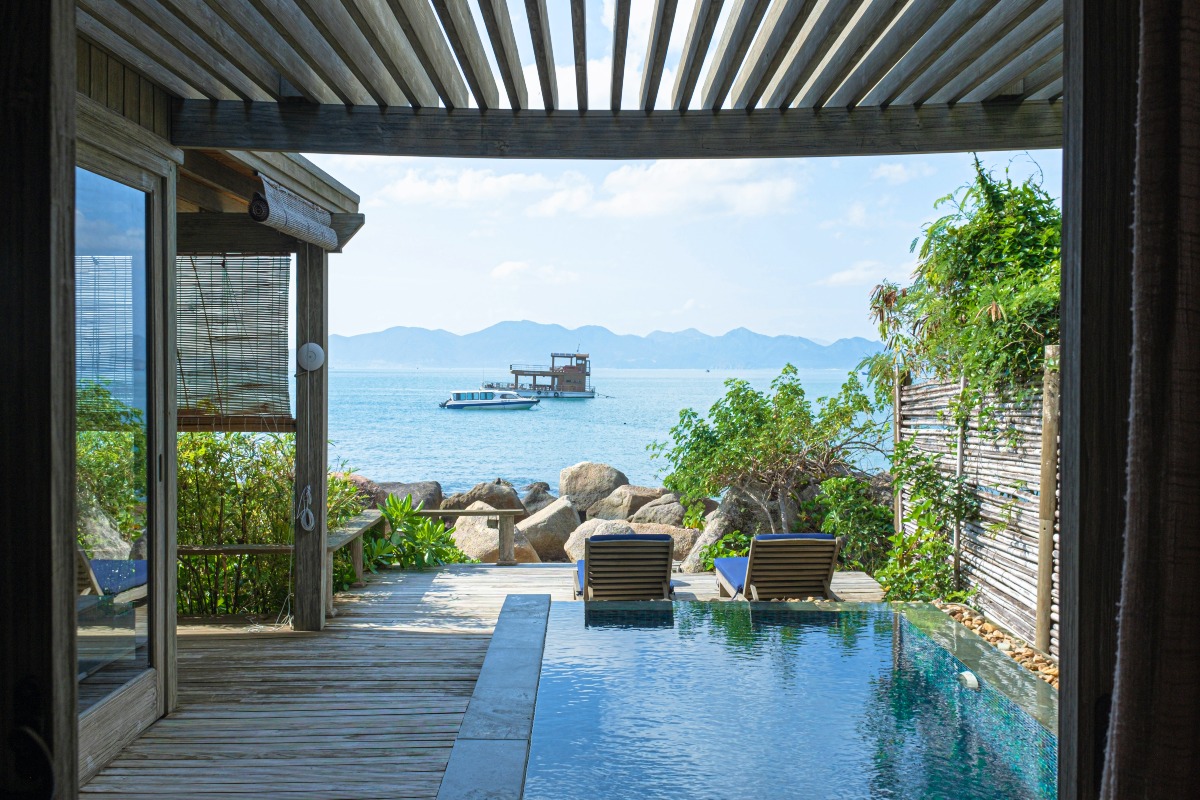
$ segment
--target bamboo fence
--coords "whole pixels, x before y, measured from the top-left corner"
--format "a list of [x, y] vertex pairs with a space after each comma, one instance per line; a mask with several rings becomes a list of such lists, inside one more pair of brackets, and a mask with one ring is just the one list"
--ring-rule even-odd
[[[1056, 446], [1043, 460], [1043, 397], [1037, 397], [1023, 405], [1005, 404], [992, 419], [993, 430], [981, 431], [979, 420], [973, 418], [960, 427], [949, 408], [963, 386], [958, 383], [929, 382], [913, 385], [897, 382], [896, 439], [912, 440], [921, 451], [936, 454], [939, 467], [948, 478], [961, 473], [979, 503], [978, 517], [953, 532], [956, 568], [962, 585], [976, 589], [973, 601], [987, 616], [1056, 658], [1059, 650], [1059, 620], [1057, 374], [1048, 373], [1043, 395], [1050, 400], [1045, 430]], [[901, 521], [911, 495], [904, 489], [898, 495], [896, 517]], [[1051, 543], [1049, 557], [1040, 563], [1041, 541]], [[1053, 501], [1042, 503], [1043, 485], [1054, 494]], [[912, 533], [916, 525], [904, 520], [905, 529]]]

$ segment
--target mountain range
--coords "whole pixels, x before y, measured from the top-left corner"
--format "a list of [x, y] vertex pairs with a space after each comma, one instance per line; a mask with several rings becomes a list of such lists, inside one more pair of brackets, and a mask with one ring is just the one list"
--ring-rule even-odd
[[798, 336], [765, 336], [740, 327], [716, 337], [691, 329], [675, 332], [656, 331], [644, 336], [616, 334], [601, 326], [585, 326], [575, 329], [526, 321], [501, 322], [480, 331], [462, 335], [446, 331], [411, 327], [395, 327], [382, 331], [349, 336], [329, 335], [330, 365], [336, 369], [378, 369], [424, 367], [461, 368], [501, 368], [513, 363], [548, 363], [550, 352], [583, 352], [591, 354], [593, 368], [711, 368], [734, 369], [779, 368], [788, 362], [800, 368], [853, 368], [865, 356], [883, 349], [880, 343], [859, 337], [840, 339], [826, 346]]

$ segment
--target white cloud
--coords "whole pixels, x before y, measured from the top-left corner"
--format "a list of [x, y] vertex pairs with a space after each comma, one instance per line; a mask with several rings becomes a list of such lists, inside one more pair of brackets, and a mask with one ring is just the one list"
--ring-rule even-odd
[[863, 287], [874, 286], [889, 278], [895, 280], [909, 277], [915, 268], [916, 262], [910, 262], [899, 267], [889, 267], [879, 260], [861, 260], [855, 262], [845, 269], [830, 274], [816, 282], [817, 286], [838, 287]]
[[541, 173], [498, 173], [492, 170], [469, 168], [424, 170], [410, 167], [401, 178], [389, 184], [364, 201], [363, 206], [380, 206], [386, 204], [410, 204], [441, 207], [460, 208], [481, 204], [497, 205], [510, 200], [515, 196], [545, 194], [559, 189], [557, 181]]
[[891, 185], [901, 185], [919, 177], [927, 177], [934, 174], [936, 170], [926, 162], [913, 162], [909, 163], [897, 162], [879, 164], [871, 173], [871, 179], [876, 180], [882, 180]]
[[564, 285], [578, 282], [580, 277], [578, 273], [550, 265], [544, 265], [536, 266], [528, 262], [520, 261], [505, 261], [493, 268], [489, 273], [492, 279], [499, 281], [520, 282], [536, 282], [554, 285]]
[[855, 201], [850, 204], [845, 214], [838, 218], [826, 220], [820, 223], [820, 228], [824, 229], [841, 228], [862, 228], [868, 225], [868, 217], [866, 205], [860, 201]]

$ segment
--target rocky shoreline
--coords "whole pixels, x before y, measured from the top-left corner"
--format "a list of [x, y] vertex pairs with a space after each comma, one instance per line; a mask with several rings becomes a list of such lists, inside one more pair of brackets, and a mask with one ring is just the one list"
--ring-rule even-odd
[[704, 529], [684, 527], [685, 507], [679, 497], [663, 488], [632, 485], [624, 473], [610, 465], [585, 461], [561, 470], [556, 496], [548, 483], [538, 482], [519, 489], [503, 479], [478, 484], [468, 491], [445, 496], [438, 481], [402, 482], [376, 482], [355, 473], [342, 476], [354, 484], [370, 507], [377, 507], [391, 494], [411, 497], [414, 505], [447, 511], [443, 519], [455, 528], [453, 536], [457, 546], [470, 557], [486, 563], [498, 560], [496, 532], [487, 526], [486, 517], [455, 516], [454, 510], [512, 509], [521, 512], [516, 518], [515, 553], [520, 563], [574, 562], [583, 556], [584, 542], [595, 534], [668, 534], [674, 541], [673, 557], [685, 572], [702, 572], [700, 550], [735, 530], [756, 531], [764, 528], [760, 512], [737, 493], [729, 493], [722, 501], [704, 500]]

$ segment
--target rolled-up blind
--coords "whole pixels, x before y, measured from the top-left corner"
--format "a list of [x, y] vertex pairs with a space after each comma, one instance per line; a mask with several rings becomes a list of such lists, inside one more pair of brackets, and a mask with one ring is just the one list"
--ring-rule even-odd
[[290, 256], [219, 255], [180, 255], [177, 260], [178, 420], [180, 430], [273, 431], [296, 430], [290, 407], [287, 333]]
[[256, 221], [281, 231], [299, 240], [322, 247], [326, 251], [336, 250], [338, 243], [337, 235], [331, 227], [332, 219], [330, 213], [313, 203], [274, 182], [270, 178], [260, 175], [263, 185], [263, 192], [254, 194], [249, 207], [250, 217]]

